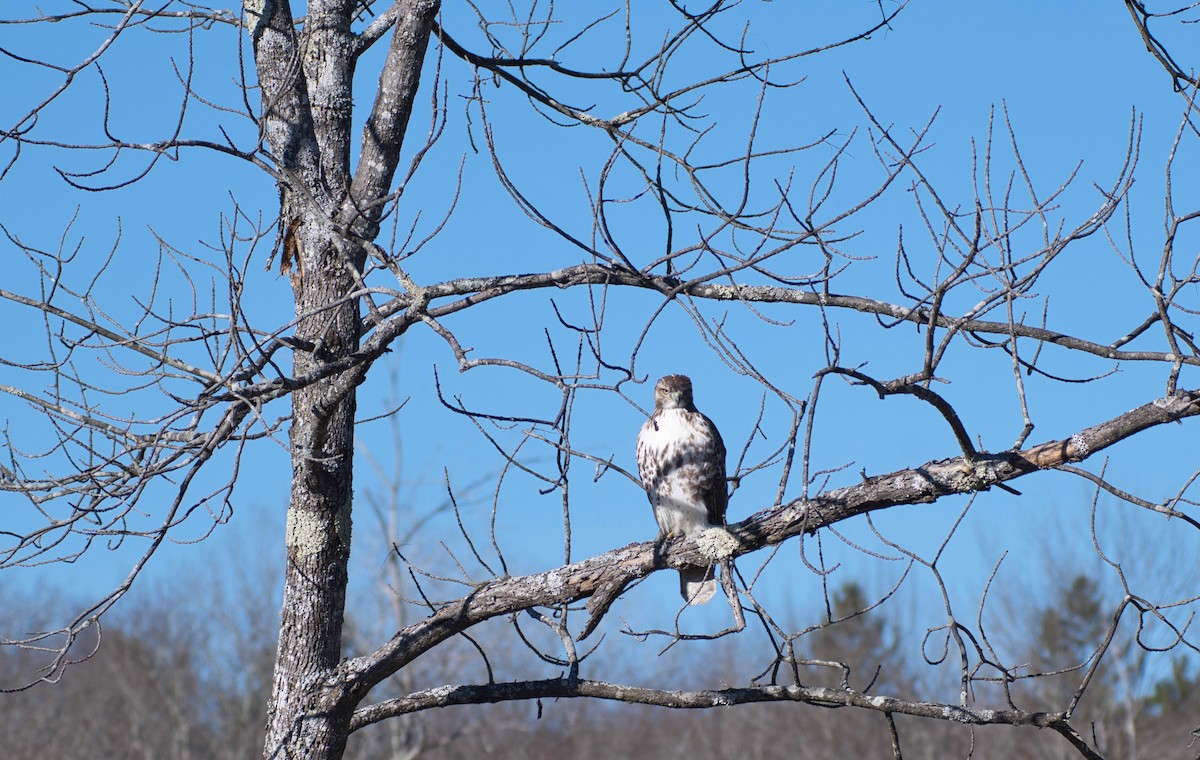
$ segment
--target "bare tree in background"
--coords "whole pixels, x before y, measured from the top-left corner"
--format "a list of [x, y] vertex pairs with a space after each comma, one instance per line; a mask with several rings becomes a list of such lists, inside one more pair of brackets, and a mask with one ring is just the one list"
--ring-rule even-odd
[[[1129, 588], [1065, 704], [1029, 709], [1016, 682], [1027, 674], [990, 645], [981, 613], [961, 613], [944, 593], [945, 624], [931, 632], [925, 657], [957, 667], [960, 695], [946, 702], [873, 693], [857, 675], [838, 687], [809, 685], [808, 627], [788, 624], [765, 601], [775, 547], [793, 537], [818, 577], [826, 572], [811, 534], [835, 536], [848, 518], [987, 491], [1046, 469], [1062, 470], [1193, 532], [1197, 470], [1168, 485], [1169, 497], [1138, 496], [1081, 466], [1123, 441], [1200, 414], [1195, 331], [1197, 268], [1193, 239], [1200, 201], [1167, 183], [1165, 226], [1152, 256], [1123, 235], [1141, 144], [1136, 115], [1122, 166], [1097, 186], [1093, 208], [1075, 217], [1058, 211], [1076, 179], [1043, 189], [1023, 161], [1017, 127], [1002, 112], [976, 147], [972, 197], [954, 198], [924, 170], [932, 125], [896, 130], [847, 84], [865, 129], [763, 139], [777, 102], [797, 111], [804, 62], [904, 22], [901, 5], [838, 39], [768, 56], [749, 49], [744, 29], [762, 10], [717, 2], [699, 11], [669, 3], [646, 17], [625, 6], [582, 20], [536, 4], [493, 19], [476, 7], [425, 0], [311, 0], [299, 18], [287, 0], [254, 0], [235, 10], [114, 0], [3, 19], [6, 30], [90, 24], [97, 45], [65, 63], [44, 36], [4, 45], [11, 65], [53, 86], [3, 126], [4, 180], [11, 182], [30, 152], [55, 151], [62, 180], [90, 191], [116, 191], [197, 152], [256, 172], [279, 188], [278, 219], [264, 222], [249, 204], [223, 214], [219, 242], [198, 254], [161, 238], [156, 269], [119, 244], [101, 266], [85, 274], [67, 234], [56, 249], [5, 219], [10, 256], [19, 251], [35, 275], [0, 289], [3, 300], [42, 314], [44, 354], [4, 359], [20, 382], [0, 389], [41, 413], [49, 433], [7, 427], [0, 488], [24, 501], [21, 521], [3, 533], [0, 561], [6, 567], [62, 561], [128, 541], [146, 542], [126, 581], [57, 629], [7, 641], [58, 653], [38, 678], [55, 680], [79, 653], [73, 644], [119, 600], [162, 543], [187, 526], [227, 520], [240, 474], [258, 445], [285, 444], [291, 457], [284, 593], [264, 756], [340, 758], [352, 732], [386, 719], [456, 704], [577, 696], [689, 709], [777, 700], [882, 712], [897, 756], [902, 744], [893, 716], [1053, 729], [1086, 758], [1101, 752], [1071, 718], [1122, 619], [1172, 633], [1158, 649], [1197, 650], [1188, 622], [1195, 598], [1150, 599]], [[418, 590], [401, 628], [366, 653], [346, 657], [343, 625], [350, 553], [358, 389], [402, 336], [419, 334], [440, 340], [461, 371], [505, 373], [541, 389], [502, 401], [446, 391], [442, 400], [494, 444], [501, 484], [518, 473], [561, 498], [565, 540], [559, 567], [513, 575], [494, 531], [490, 550], [461, 533], [469, 552], [450, 577], [410, 573]], [[735, 543], [718, 554], [695, 540], [637, 543], [580, 560], [573, 555], [571, 505], [595, 478], [620, 479], [623, 453], [585, 442], [573, 422], [592, 404], [647, 403], [648, 345], [674, 313], [685, 314], [714, 358], [762, 392], [762, 414], [730, 442], [730, 477], [745, 494], [770, 481], [748, 518], [728, 526]], [[699, 637], [741, 636], [763, 652], [761, 667], [735, 687], [655, 687], [588, 677], [590, 637], [628, 587], [661, 569], [721, 564], [733, 622]], [[815, 418], [828, 413], [832, 382], [847, 381], [858, 399], [915, 396], [958, 445], [942, 458], [878, 476], [820, 464]], [[472, 273], [438, 235], [470, 221], [453, 184], [439, 200], [446, 216], [430, 223], [434, 202], [410, 190], [432, 171], [426, 157], [453, 138], [484, 155], [537, 241], [495, 239], [491, 271]], [[1074, 271], [1063, 254], [1106, 234], [1131, 273], [1120, 296], [1143, 314], [1109, 338], [1060, 331], [1045, 300]], [[487, 675], [380, 699], [374, 690], [415, 661], [491, 621], [506, 623], [535, 656], [515, 679], [497, 678], [481, 647]], [[497, 141], [498, 125], [525, 114], [569, 130], [585, 155], [603, 140], [608, 155], [582, 168], [574, 153], [523, 161], [559, 161], [579, 170], [585, 214], [563, 215], [551, 201], [563, 188], [528, 186]], [[1106, 383], [1117, 363], [1159, 366], [1157, 377], [1120, 391], [1131, 411], [1101, 414], [1068, 437], [1035, 440], [1032, 392], [1056, 381]], [[175, 94], [162, 125], [118, 123], [124, 83], [104, 64], [127, 47], [175, 40]], [[940, 380], [971, 377], [960, 356], [1000, 357], [1020, 403], [1016, 441], [979, 441], [965, 400], [941, 391]], [[1174, 179], [1197, 144], [1196, 80], [1160, 41], [1162, 27], [1187, 19], [1128, 3], [1134, 25], [1181, 93], [1183, 119], [1165, 172]], [[817, 375], [760, 370], [748, 333], [727, 310], [784, 347], [789, 320], [809, 319], [823, 338]], [[905, 227], [885, 281], [856, 276], [880, 251], [857, 249], [880, 199], [908, 193], [922, 243]], [[493, 349], [477, 328], [507, 302], [545, 304], [544, 352]], [[292, 317], [263, 325], [252, 273], [267, 262], [291, 279]], [[876, 531], [887, 552], [945, 589], [946, 558], [898, 543]], [[104, 291], [120, 272], [155, 271], [133, 310], [108, 308]], [[712, 141], [724, 114], [746, 114], [740, 145]], [[679, 627], [629, 636], [650, 646], [689, 646]], [[841, 333], [838, 314], [872, 319], [865, 345]], [[409, 129], [420, 92], [430, 99], [428, 129]], [[905, 358], [863, 364], [885, 342]], [[632, 476], [615, 493], [645, 509]], [[632, 331], [613, 312], [629, 308], [645, 317]], [[221, 58], [194, 51], [222, 33]], [[466, 132], [449, 133], [450, 112], [462, 108]], [[975, 696], [980, 684], [1001, 686], [994, 703]], [[427, 366], [404, 368], [401, 383], [428, 376]], [[58, 105], [70, 101], [91, 109], [67, 119]], [[754, 572], [743, 574], [735, 560], [753, 554]], [[858, 618], [839, 610], [824, 626]], [[403, 431], [422, 442], [439, 431]]]

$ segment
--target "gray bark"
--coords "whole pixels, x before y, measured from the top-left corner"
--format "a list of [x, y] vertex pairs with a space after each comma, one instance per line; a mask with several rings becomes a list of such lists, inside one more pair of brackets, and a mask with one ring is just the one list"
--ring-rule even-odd
[[[381, 201], [390, 186], [420, 78], [420, 70], [438, 3], [418, 0], [401, 5], [373, 110], [366, 129], [362, 159], [352, 176], [350, 163], [352, 84], [358, 51], [349, 27], [356, 4], [353, 0], [315, 0], [309, 3], [304, 33], [297, 35], [288, 0], [267, 0], [246, 4], [262, 96], [262, 121], [267, 144], [275, 159], [281, 191], [282, 266], [291, 273], [297, 322], [295, 333], [295, 376], [309, 375], [353, 355], [360, 346], [360, 303], [356, 291], [366, 255], [362, 244], [377, 235]], [[351, 531], [355, 390], [370, 362], [363, 362], [349, 372], [333, 373], [293, 392], [291, 425], [292, 481], [287, 523], [284, 598], [264, 753], [266, 757], [336, 758], [342, 756], [348, 735], [352, 706], [332, 711], [313, 711], [327, 677], [339, 666]]]

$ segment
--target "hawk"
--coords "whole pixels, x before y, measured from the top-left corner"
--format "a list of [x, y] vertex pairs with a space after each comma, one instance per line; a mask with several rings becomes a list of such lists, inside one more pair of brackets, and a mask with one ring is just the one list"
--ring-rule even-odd
[[[638, 434], [636, 449], [639, 473], [660, 530], [660, 539], [697, 533], [712, 527], [724, 527], [728, 498], [725, 466], [726, 450], [720, 434], [712, 421], [694, 406], [691, 380], [685, 375], [666, 375], [655, 385], [655, 409]], [[680, 592], [689, 605], [705, 604], [715, 594], [716, 582], [709, 570], [680, 570]]]

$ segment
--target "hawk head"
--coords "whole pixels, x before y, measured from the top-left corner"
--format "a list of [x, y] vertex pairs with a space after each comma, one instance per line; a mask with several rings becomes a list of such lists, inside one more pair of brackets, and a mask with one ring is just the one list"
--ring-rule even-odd
[[689, 377], [682, 375], [668, 375], [661, 378], [655, 386], [655, 405], [657, 410], [677, 408], [694, 411], [694, 406], [692, 392], [692, 383]]

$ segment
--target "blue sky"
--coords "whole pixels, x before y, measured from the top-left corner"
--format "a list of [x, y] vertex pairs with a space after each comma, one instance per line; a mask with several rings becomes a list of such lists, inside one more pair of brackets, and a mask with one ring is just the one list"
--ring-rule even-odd
[[[800, 186], [857, 128], [833, 202], [853, 197], [882, 174], [848, 81], [882, 123], [905, 135], [937, 115], [921, 165], [952, 205], [972, 203], [971, 147], [981, 148], [994, 112], [996, 176], [1013, 168], [1001, 108], [1007, 107], [1026, 167], [1044, 197], [1080, 168], [1058, 211], [1070, 226], [1085, 218], [1122, 167], [1133, 111], [1144, 125], [1131, 231], [1139, 254], [1154, 262], [1162, 243], [1163, 168], [1183, 108], [1166, 75], [1145, 50], [1121, 5], [1078, 2], [915, 3], [871, 39], [787, 66], [779, 78], [805, 80], [796, 88], [771, 95], [758, 136], [760, 146], [806, 143], [832, 132], [830, 141], [794, 159]], [[233, 160], [194, 150], [160, 163], [143, 181], [107, 194], [71, 189], [52, 168], [93, 171], [108, 159], [29, 147], [0, 187], [0, 214], [9, 233], [43, 248], [80, 246], [78, 284], [118, 245], [115, 263], [95, 292], [115, 318], [130, 313], [160, 250], [154, 232], [198, 262], [184, 264], [204, 284], [221, 220], [237, 203], [252, 217], [272, 218], [276, 191], [268, 176]], [[552, 414], [558, 397], [515, 372], [487, 368], [460, 375], [444, 343], [426, 331], [413, 330], [378, 366], [359, 394], [363, 418], [410, 399], [399, 415], [406, 500], [418, 513], [444, 500], [443, 467], [460, 489], [483, 478], [485, 484], [463, 494], [475, 538], [484, 544], [499, 460], [471, 424], [441, 408], [433, 391], [435, 367], [447, 392], [480, 409], [532, 416]], [[489, 157], [468, 147], [464, 95], [470, 72], [448, 61], [443, 72], [450, 90], [447, 135], [431, 152], [398, 208], [399, 238], [413, 222], [418, 238], [432, 230], [448, 207], [461, 165], [462, 192], [448, 228], [411, 262], [412, 275], [425, 282], [469, 274], [552, 269], [580, 261], [580, 253], [526, 219], [497, 184]], [[1063, 573], [1090, 566], [1087, 509], [1091, 491], [1067, 475], [1047, 472], [1015, 483], [1023, 497], [997, 492], [979, 496], [946, 553], [956, 592], [972, 600], [1002, 552], [1015, 588], [1043, 583], [1047, 535], [1062, 535]], [[950, 431], [931, 409], [908, 397], [880, 401], [868, 390], [828, 381], [815, 424], [814, 469], [844, 468], [830, 477], [830, 486], [956, 454]], [[611, 146], [599, 132], [551, 127], [510, 87], [484, 86], [499, 156], [512, 178], [554, 218], [583, 236], [591, 233], [584, 184], [593, 189]], [[1103, 235], [1076, 244], [1043, 280], [1051, 327], [1101, 342], [1113, 341], [1149, 313], [1150, 302]], [[262, 441], [244, 456], [231, 520], [202, 543], [164, 547], [146, 575], [173, 584], [202, 584], [224, 544], [243, 545], [251, 532], [264, 552], [278, 552], [290, 472], [286, 450]], [[103, 59], [113, 101], [111, 128], [129, 140], [157, 140], [172, 128], [179, 88], [173, 66], [186, 62], [185, 36], [133, 34]], [[690, 319], [676, 308], [656, 323], [638, 360], [644, 377], [683, 371], [695, 377], [697, 402], [718, 423], [733, 453], [750, 437], [762, 394], [754, 384], [729, 372], [707, 352]], [[1124, 365], [1116, 375], [1095, 383], [1065, 385], [1026, 377], [1036, 442], [1063, 437], [1163, 395], [1165, 369]], [[818, 312], [765, 308], [781, 324], [772, 327], [727, 304], [705, 304], [700, 311], [711, 320], [729, 313], [728, 329], [754, 363], [803, 398], [825, 362]], [[954, 351], [939, 373], [952, 382], [939, 387], [988, 451], [1010, 447], [1022, 425], [1010, 363], [1002, 352]], [[593, 483], [591, 463], [575, 462], [571, 494], [575, 559], [654, 536], [651, 513], [635, 484], [611, 474]], [[563, 557], [560, 495], [539, 496], [534, 480], [513, 474], [497, 492], [497, 528], [513, 573], [548, 569]], [[862, 233], [851, 249], [864, 258], [834, 290], [894, 299], [893, 262], [900, 224], [914, 257], [929, 249], [908, 193], [899, 185], [849, 225]], [[544, 366], [549, 360], [542, 329], [556, 320], [546, 294], [522, 295], [447, 319], [445, 325], [482, 355], [513, 356]], [[754, 17], [745, 45], [767, 54], [824, 43], [879, 16], [876, 3], [754, 3], [745, 8]], [[1196, 464], [1197, 428], [1187, 424], [1151, 432], [1115, 449], [1107, 473], [1116, 484], [1154, 501], [1169, 497]], [[911, 330], [880, 331], [869, 316], [833, 313], [844, 340], [844, 362], [886, 379], [918, 369], [921, 336]], [[631, 470], [640, 412], [612, 395], [583, 392], [571, 428], [575, 445]], [[94, 551], [74, 565], [17, 570], [0, 583], [64, 586], [83, 598], [102, 593], [129, 570], [137, 543], [116, 551]], [[93, 68], [44, 117], [38, 136], [68, 141], [98, 138], [99, 79]], [[237, 44], [231, 31], [196, 34], [196, 85], [205, 96], [236, 108]], [[966, 501], [891, 510], [877, 520], [890, 537], [924, 553], [934, 551]], [[241, 247], [257, 325], [272, 330], [291, 319], [288, 280], [263, 271], [270, 238], [254, 252]], [[92, 48], [101, 31], [60, 24], [45, 29], [0, 27], [27, 36], [0, 43], [30, 54], [54, 44], [55, 61], [71, 64]], [[734, 153], [748, 129], [755, 91], [712, 94], [704, 105], [720, 117], [705, 150]], [[609, 295], [608, 349], [622, 357], [658, 302], [644, 293]], [[843, 563], [831, 582], [860, 579], [882, 594], [901, 563], [870, 558], [825, 536], [827, 561]], [[819, 581], [797, 561], [794, 541], [771, 567], [778, 578], [764, 593], [796, 606], [799, 625], [818, 612], [784, 589], [813, 593]], [[614, 213], [621, 243], [649, 260], [664, 243], [655, 214], [633, 204]], [[27, 359], [44, 350], [35, 313], [0, 303], [0, 318], [12, 325], [4, 356]], [[1178, 523], [1117, 516], [1129, 507], [1104, 508], [1116, 525], [1127, 519], [1167, 553], [1194, 550], [1197, 540]], [[59, 81], [4, 59], [0, 76], [22, 76], [23, 88], [0, 109], [5, 126]], [[673, 598], [675, 580], [662, 573], [626, 595], [637, 625], [653, 626], [655, 602]], [[31, 451], [50, 440], [22, 401], [0, 395], [0, 418]], [[192, 105], [183, 134], [219, 140], [218, 123], [240, 140], [249, 134], [244, 119]], [[386, 559], [387, 543], [360, 510], [356, 525], [361, 588]], [[730, 504], [730, 519], [742, 519], [773, 500], [778, 469], [748, 479]], [[1047, 351], [1046, 366], [1075, 378], [1109, 372], [1109, 362]], [[388, 422], [364, 424], [359, 444], [390, 463], [394, 442]], [[415, 553], [436, 562], [438, 538], [463, 551], [450, 520], [434, 521]], [[9, 245], [4, 288], [36, 294], [31, 269]], [[752, 458], [777, 447], [787, 425], [769, 405], [764, 440], [752, 444]], [[379, 60], [368, 55], [359, 67], [358, 117], [367, 109]], [[160, 402], [141, 394], [105, 400], [106, 410], [147, 414]], [[566, 318], [584, 320], [591, 305], [582, 291], [553, 295]], [[159, 300], [190, 309], [191, 296], [177, 275], [167, 274]], [[449, 32], [471, 42], [473, 22], [451, 2], [443, 20]], [[411, 156], [430, 123], [426, 87], [405, 148]], [[208, 534], [213, 522], [202, 509], [173, 535], [183, 542]], [[1174, 178], [1181, 209], [1197, 198], [1197, 174], [1182, 172]], [[910, 603], [937, 624], [926, 580], [916, 579]], [[613, 55], [604, 33], [574, 49], [577, 59]], [[862, 520], [842, 532], [887, 555]], [[717, 64], [700, 55], [672, 73], [680, 81]], [[23, 501], [2, 494], [3, 520], [25, 521]], [[113, 179], [139, 174], [144, 155], [122, 156]], [[356, 475], [359, 493], [379, 486], [363, 461]], [[631, 106], [605, 95], [596, 112], [607, 116]], [[27, 378], [0, 366], [0, 382], [21, 385]], [[650, 388], [626, 386], [642, 406], [650, 405]], [[572, 343], [559, 334], [557, 350], [573, 356]], [[1196, 387], [1198, 373], [1184, 371], [1181, 386]], [[545, 467], [551, 455], [544, 448], [530, 460]], [[1194, 142], [1181, 157], [1196, 166]], [[786, 176], [782, 162], [763, 176]], [[513, 443], [521, 429], [497, 432]], [[719, 620], [710, 608], [698, 620]]]

